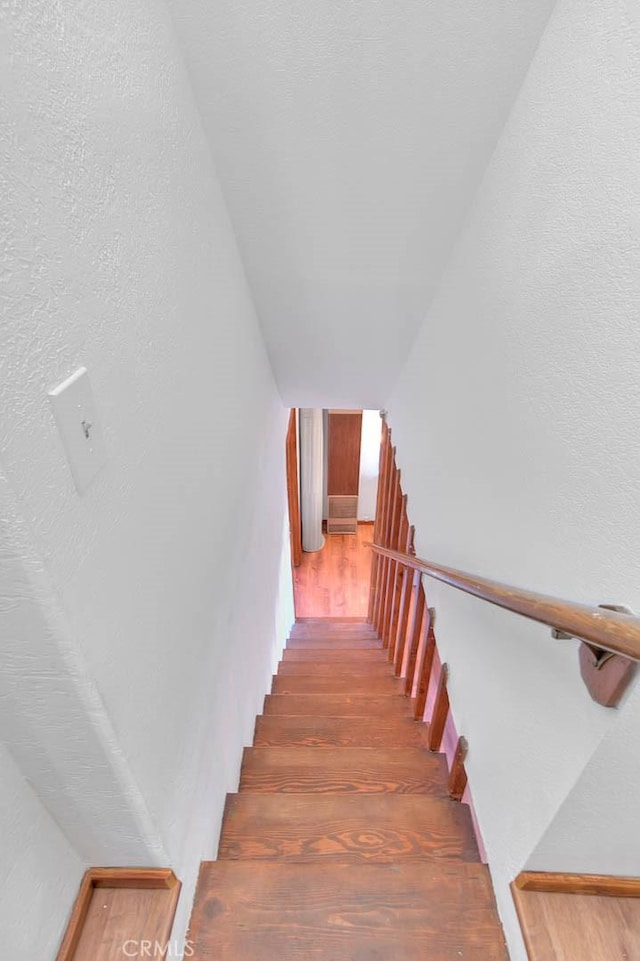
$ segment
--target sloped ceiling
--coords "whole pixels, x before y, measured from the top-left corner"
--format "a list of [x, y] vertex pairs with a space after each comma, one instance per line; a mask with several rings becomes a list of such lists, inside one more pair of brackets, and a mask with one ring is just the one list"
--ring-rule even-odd
[[549, 16], [554, 0], [170, 0], [171, 8], [240, 247], [276, 378], [285, 403], [301, 406], [375, 407], [383, 405], [423, 320], [454, 241]]

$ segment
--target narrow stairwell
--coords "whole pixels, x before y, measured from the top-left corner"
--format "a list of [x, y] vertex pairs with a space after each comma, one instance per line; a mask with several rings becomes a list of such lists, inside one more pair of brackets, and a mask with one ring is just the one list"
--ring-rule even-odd
[[228, 795], [217, 861], [202, 863], [189, 934], [196, 961], [504, 961], [507, 955], [487, 866], [481, 863], [468, 806], [448, 798], [446, 758], [426, 750], [425, 726], [413, 719], [410, 703], [371, 624], [357, 619], [318, 619], [295, 623], [263, 714], [257, 718], [253, 747], [245, 749], [238, 794]]

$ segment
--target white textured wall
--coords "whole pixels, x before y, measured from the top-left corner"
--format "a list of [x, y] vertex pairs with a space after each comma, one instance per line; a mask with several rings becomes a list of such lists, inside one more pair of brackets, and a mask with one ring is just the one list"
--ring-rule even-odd
[[282, 396], [290, 405], [331, 408], [379, 407], [398, 374], [440, 278], [465, 215], [551, 11], [555, 0], [352, 0], [348, 2], [273, 0], [169, 0], [239, 241]]
[[618, 712], [614, 723], [602, 740], [528, 861], [527, 868], [531, 870], [560, 871], [595, 874], [614, 874], [637, 877], [640, 872], [640, 837], [637, 814], [640, 795], [640, 752], [639, 745], [640, 685], [636, 684]]
[[[636, 3], [611, 0], [586, 5], [573, 0], [559, 1], [471, 211], [439, 291], [388, 406], [420, 556], [522, 586], [578, 600], [627, 603], [640, 611], [640, 324], [640, 179], [637, 172], [640, 137], [640, 17]], [[443, 658], [451, 665], [451, 690], [457, 728], [470, 738], [469, 775], [514, 961], [524, 958], [507, 884], [524, 865], [616, 714], [592, 703], [579, 678], [575, 642], [552, 642], [549, 630], [427, 581], [429, 602], [437, 608], [437, 632]], [[624, 869], [615, 835], [627, 829], [625, 821], [587, 826], [583, 830], [604, 830], [610, 840], [608, 870]], [[631, 811], [639, 806], [640, 785], [635, 778], [625, 799]], [[639, 752], [637, 715], [628, 735]]]
[[[0, 446], [5, 481], [2, 519], [12, 551], [0, 571], [0, 596], [15, 596], [15, 584], [26, 584], [18, 612], [10, 609], [2, 693], [12, 707], [11, 752], [50, 812], [66, 811], [65, 837], [87, 863], [169, 862], [186, 883], [177, 926], [183, 929], [199, 857], [213, 856], [225, 791], [234, 788], [241, 752], [268, 684], [282, 623], [292, 616], [290, 592], [280, 573], [286, 561], [284, 459], [285, 414], [274, 386], [226, 210], [165, 7], [150, 0], [12, 3], [0, 12], [8, 55], [0, 57], [2, 185], [1, 211], [3, 324], [0, 333]], [[88, 367], [110, 457], [106, 469], [82, 499], [75, 491], [45, 394], [82, 363]], [[57, 917], [32, 947], [31, 957], [45, 957]], [[26, 895], [15, 910], [33, 911]], [[100, 776], [82, 779], [83, 768]]]
[[67, 911], [77, 892], [84, 866], [25, 780], [5, 746], [0, 742], [0, 927], [3, 955], [13, 961], [33, 961], [34, 957], [46, 961], [55, 957], [64, 926]]
[[379, 410], [363, 410], [361, 440], [359, 485], [358, 520], [374, 520], [375, 516], [378, 481], [379, 457], [381, 437], [381, 422]]

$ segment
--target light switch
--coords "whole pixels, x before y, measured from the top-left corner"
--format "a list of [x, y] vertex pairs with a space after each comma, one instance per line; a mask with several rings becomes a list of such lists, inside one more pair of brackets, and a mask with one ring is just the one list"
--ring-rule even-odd
[[61, 436], [67, 457], [78, 492], [83, 493], [106, 462], [107, 458], [103, 435], [98, 420], [91, 386], [86, 368], [82, 367], [48, 394], [58, 429]]

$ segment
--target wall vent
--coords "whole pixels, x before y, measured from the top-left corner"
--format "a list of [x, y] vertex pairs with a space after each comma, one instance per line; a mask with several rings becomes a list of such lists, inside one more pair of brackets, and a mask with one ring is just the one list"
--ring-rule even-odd
[[329, 495], [328, 500], [327, 534], [353, 534], [357, 533], [357, 519], [358, 495]]

